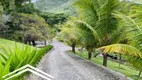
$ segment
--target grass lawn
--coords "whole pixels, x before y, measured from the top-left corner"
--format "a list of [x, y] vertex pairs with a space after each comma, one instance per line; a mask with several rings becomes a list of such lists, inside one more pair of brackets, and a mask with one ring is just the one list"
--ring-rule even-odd
[[[139, 72], [140, 71], [138, 71], [135, 69], [129, 66], [122, 64], [120, 65], [120, 69], [119, 67], [119, 63], [111, 60], [108, 60], [108, 62], [107, 67], [113, 70], [121, 73], [127, 76], [128, 77], [133, 78], [131, 79], [136, 79]], [[95, 58], [92, 57], [91, 61], [100, 65], [102, 65], [103, 61], [102, 57], [100, 56], [98, 56]], [[76, 53], [77, 55], [82, 57], [86, 59], [88, 59], [88, 55], [86, 51], [85, 51], [81, 54], [78, 50]], [[142, 74], [141, 77], [139, 80], [142, 80]]]

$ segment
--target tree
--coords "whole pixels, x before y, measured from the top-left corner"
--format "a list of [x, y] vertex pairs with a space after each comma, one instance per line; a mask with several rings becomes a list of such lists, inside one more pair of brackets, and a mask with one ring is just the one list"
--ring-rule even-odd
[[[129, 1], [111, 0], [105, 0], [101, 1], [95, 0], [76, 0], [75, 5], [77, 7], [79, 15], [80, 15], [79, 18], [80, 19], [82, 20], [92, 27], [98, 34], [101, 39], [102, 44], [94, 45], [95, 47], [99, 47], [108, 45], [116, 43], [119, 43], [123, 41], [127, 41], [126, 44], [128, 41], [128, 33], [133, 32], [133, 30], [140, 29], [140, 24], [138, 25], [137, 23], [141, 21], [140, 19], [141, 19], [140, 15], [141, 11], [141, 6], [135, 5], [137, 4]], [[103, 56], [104, 62], [103, 60], [103, 65], [106, 66], [107, 62], [107, 55], [106, 53], [102, 53], [104, 54]], [[135, 10], [138, 9], [140, 10]]]
[[23, 5], [20, 6], [22, 7], [17, 7], [15, 11], [18, 13], [24, 13], [31, 14], [35, 13], [39, 14], [39, 13], [38, 9], [35, 8], [33, 3], [26, 3]]
[[[96, 34], [99, 35], [100, 39], [101, 39], [101, 43], [91, 45], [94, 47], [99, 47], [121, 42], [126, 41], [125, 43], [129, 42], [126, 40], [128, 40], [126, 36], [129, 34], [126, 34], [138, 28], [141, 28], [135, 23], [135, 19], [134, 15], [133, 17], [129, 15], [133, 12], [131, 9], [134, 5], [135, 7], [134, 3], [133, 3], [129, 1], [111, 0], [105, 0], [101, 1], [95, 0], [75, 0], [75, 4], [74, 4], [78, 10], [79, 16], [78, 16], [81, 21], [82, 19], [82, 23], [85, 25], [89, 25], [95, 32], [96, 30]], [[103, 65], [106, 66], [107, 66], [107, 53], [103, 53]], [[82, 24], [78, 24], [81, 26], [82, 26]], [[133, 25], [129, 25], [129, 23], [131, 24]], [[88, 50], [91, 51], [91, 49]], [[127, 20], [128, 22], [125, 21]], [[80, 33], [82, 32], [77, 32]], [[94, 40], [93, 38], [92, 40]], [[80, 40], [79, 42], [81, 42]], [[85, 46], [87, 46], [86, 44]]]
[[88, 58], [90, 61], [92, 53], [94, 46], [95, 45], [100, 41], [100, 39], [96, 31], [89, 25], [84, 22], [83, 22], [79, 20], [74, 20], [76, 21], [70, 22], [67, 24], [66, 25], [63, 29], [62, 27], [61, 34], [62, 36], [63, 34], [63, 39], [64, 39], [71, 42], [72, 44], [72, 49], [74, 53], [75, 47], [75, 45], [80, 45], [84, 47], [88, 50]]
[[[120, 54], [127, 57], [124, 58], [128, 61], [126, 62], [129, 63], [135, 68], [140, 71], [139, 72], [137, 79], [138, 80], [141, 74], [142, 70], [141, 66], [142, 66], [141, 62], [142, 60], [142, 53], [141, 49], [142, 47], [140, 46], [141, 44], [142, 43], [138, 44], [137, 47], [132, 46], [131, 45], [123, 44], [116, 44], [105, 46], [100, 48], [98, 48], [102, 50], [102, 48], [104, 53], [109, 53], [107, 52], [111, 53], [115, 53], [114, 52], [118, 54]], [[140, 48], [136, 48], [138, 47], [139, 47]]]
[[0, 37], [6, 37], [7, 36], [6, 32], [7, 33], [9, 26], [5, 25], [3, 14], [3, 8], [0, 4]]
[[[118, 27], [118, 22], [116, 17], [114, 15], [116, 10], [117, 12], [118, 10], [118, 6], [120, 5], [119, 2], [121, 1], [117, 0], [105, 0], [101, 1], [95, 0], [76, 0], [75, 5], [77, 8], [80, 16], [78, 17], [89, 25], [96, 31], [100, 38], [102, 43], [101, 44], [93, 45], [95, 47], [103, 46], [105, 45], [109, 45], [113, 43], [118, 43], [120, 40], [121, 35], [122, 31], [120, 30], [123, 30], [122, 27]], [[106, 66], [107, 60], [107, 56], [108, 55], [104, 54], [104, 66]]]
[[47, 37], [48, 28], [47, 28], [48, 26], [43, 18], [40, 17], [36, 14], [31, 14], [17, 13], [18, 14], [13, 14], [12, 20], [10, 24], [9, 23], [10, 27], [9, 29], [13, 32], [9, 33], [9, 38], [14, 39], [20, 41], [26, 40], [27, 41], [43, 40], [45, 40]]
[[7, 14], [12, 12], [10, 11], [14, 11], [18, 8], [23, 6], [22, 5], [28, 2], [29, 3], [31, 3], [31, 0], [0, 0], [1, 3], [4, 9], [4, 13], [8, 13]]
[[56, 24], [61, 24], [65, 23], [68, 19], [68, 15], [66, 15], [63, 13], [57, 14], [53, 13], [49, 13], [45, 12], [47, 13], [40, 13], [39, 15], [44, 18], [47, 23], [52, 26]]
[[[115, 15], [120, 19], [118, 19], [119, 21], [119, 25], [123, 26], [122, 27], [126, 27], [127, 29], [126, 32], [127, 35], [126, 36], [128, 40], [129, 45], [126, 46], [131, 46], [130, 45], [136, 48], [137, 49], [129, 48], [127, 47], [127, 48], [123, 45], [120, 47], [117, 46], [121, 44], [113, 44], [116, 46], [109, 45], [111, 46], [106, 46], [105, 49], [106, 47], [106, 51], [111, 52], [109, 51], [114, 52], [118, 51], [116, 52], [121, 53], [124, 51], [128, 51], [123, 53], [125, 54], [130, 53], [130, 54], [131, 55], [126, 57], [128, 62], [132, 64], [132, 66], [136, 68], [138, 71], [139, 69], [139, 74], [137, 80], [140, 77], [142, 69], [141, 66], [142, 66], [141, 62], [142, 48], [141, 44], [142, 38], [141, 39], [142, 33], [141, 34], [142, 29], [141, 31], [142, 27], [140, 26], [142, 26], [141, 22], [142, 18], [141, 17], [142, 11], [141, 7], [142, 9], [142, 5], [134, 3], [132, 3], [128, 5], [127, 3], [127, 8], [129, 8], [125, 10], [129, 11], [124, 14], [124, 12], [118, 15], [119, 14]], [[125, 26], [130, 26], [128, 27]]]
[[[60, 32], [59, 36], [61, 39], [72, 47], [72, 51], [75, 55], [76, 51], [75, 53], [75, 47], [77, 42], [76, 41], [76, 36], [75, 38], [74, 34], [72, 34], [74, 30], [72, 27], [73, 27], [72, 21], [71, 23], [69, 20], [63, 28], [61, 28], [61, 32]], [[71, 31], [68, 31], [69, 30]], [[71, 34], [70, 35], [70, 33], [71, 33]]]

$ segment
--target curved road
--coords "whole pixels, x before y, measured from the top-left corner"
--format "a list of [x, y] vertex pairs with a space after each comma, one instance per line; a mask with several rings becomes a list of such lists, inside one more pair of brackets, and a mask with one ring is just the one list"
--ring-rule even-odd
[[[72, 49], [61, 42], [59, 42], [56, 40], [54, 40], [52, 44], [55, 47], [48, 53], [50, 54], [46, 54], [41, 61], [38, 67], [38, 68], [51, 75], [54, 76], [54, 80], [127, 80], [124, 76], [118, 73], [118, 74], [110, 70], [103, 67], [97, 65], [74, 55], [73, 54], [69, 54], [67, 51]], [[41, 78], [34, 75], [31, 75], [29, 80], [43, 80], [45, 79], [41, 79]]]

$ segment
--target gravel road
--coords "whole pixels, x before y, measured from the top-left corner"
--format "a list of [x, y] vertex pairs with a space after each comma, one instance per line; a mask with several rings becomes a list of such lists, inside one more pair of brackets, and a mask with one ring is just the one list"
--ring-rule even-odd
[[[91, 61], [85, 60], [83, 59], [67, 52], [69, 50], [71, 50], [72, 49], [61, 42], [54, 40], [52, 44], [54, 47], [50, 52], [43, 57], [38, 67], [41, 71], [42, 70], [47, 73], [53, 76], [54, 78], [54, 80], [129, 80], [124, 78], [126, 77], [122, 75], [106, 68], [102, 67], [90, 62]], [[39, 77], [37, 75], [31, 74], [28, 80], [46, 80]]]

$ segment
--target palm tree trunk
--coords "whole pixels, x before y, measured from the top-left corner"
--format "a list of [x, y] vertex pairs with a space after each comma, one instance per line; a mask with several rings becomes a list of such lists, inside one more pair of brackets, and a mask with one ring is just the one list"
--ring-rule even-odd
[[91, 51], [88, 51], [88, 60], [91, 60], [92, 55]]
[[72, 51], [75, 55], [76, 52], [75, 51], [75, 43], [73, 43], [72, 46]]
[[83, 52], [83, 48], [82, 46], [80, 50], [81, 56], [82, 57]]
[[120, 69], [121, 61], [122, 55], [120, 53], [119, 63], [119, 67]]
[[107, 53], [105, 54], [103, 54], [103, 66], [107, 67]]
[[138, 76], [136, 80], [138, 80], [140, 78], [142, 71], [139, 71], [139, 72]]

